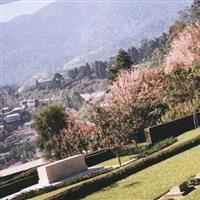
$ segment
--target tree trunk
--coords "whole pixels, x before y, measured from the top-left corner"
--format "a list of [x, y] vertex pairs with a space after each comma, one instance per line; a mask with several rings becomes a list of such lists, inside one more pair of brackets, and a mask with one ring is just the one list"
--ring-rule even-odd
[[122, 166], [121, 163], [121, 159], [119, 155], [117, 153], [116, 155], [118, 159], [118, 161], [120, 168]]
[[198, 126], [198, 121], [196, 113], [195, 105], [192, 99], [191, 98], [191, 103], [193, 110], [193, 118], [194, 128], [196, 129]]
[[197, 128], [199, 126], [198, 121], [197, 115], [196, 114], [196, 110], [194, 108], [193, 113], [193, 118], [194, 128]]

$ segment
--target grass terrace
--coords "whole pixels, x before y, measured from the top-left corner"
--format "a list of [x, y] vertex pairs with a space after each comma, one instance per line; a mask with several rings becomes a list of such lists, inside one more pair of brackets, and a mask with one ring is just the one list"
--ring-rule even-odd
[[196, 200], [200, 199], [200, 188], [199, 188], [195, 190], [189, 194], [183, 199], [185, 200]]
[[[90, 195], [83, 199], [87, 200], [116, 199], [116, 200], [127, 199], [141, 200], [142, 199], [146, 200], [150, 199], [154, 199], [160, 195], [164, 193], [172, 187], [188, 179], [191, 175], [195, 175], [196, 173], [200, 171], [200, 145], [189, 150], [172, 157], [173, 158], [168, 159], [141, 171], [122, 180], [117, 182], [109, 187], [105, 188], [100, 191]], [[75, 184], [59, 187], [52, 191], [47, 192], [29, 199], [37, 200], [41, 200], [46, 199], [55, 195], [63, 192], [86, 181], [82, 181]], [[196, 137], [196, 136], [200, 135], [200, 128], [185, 133], [177, 137], [177, 142], [176, 142], [168, 147], [176, 145], [184, 142]], [[97, 165], [113, 165], [118, 164], [117, 157], [99, 164]], [[122, 159], [122, 163], [128, 161], [132, 156], [123, 156]], [[124, 193], [126, 193], [126, 197], [124, 197]]]
[[[119, 200], [123, 199], [126, 200], [132, 199], [137, 200], [151, 200], [156, 198], [167, 191], [172, 187], [186, 180], [191, 176], [195, 174], [200, 171], [200, 145], [191, 149], [159, 163], [143, 170], [120, 181], [119, 181], [112, 185], [84, 198], [84, 200], [102, 200], [100, 199], [108, 200], [112, 199]], [[197, 130], [190, 131], [178, 137], [178, 143], [184, 142], [200, 134], [200, 129], [195, 129]], [[200, 194], [200, 190], [197, 190], [186, 198], [193, 199]], [[126, 194], [126, 196], [123, 195]]]
[[185, 133], [180, 135], [180, 136], [177, 137], [177, 143], [174, 144], [175, 145], [178, 143], [181, 143], [189, 140], [196, 137], [196, 136], [200, 135], [200, 128], [197, 128], [197, 129], [189, 131]]

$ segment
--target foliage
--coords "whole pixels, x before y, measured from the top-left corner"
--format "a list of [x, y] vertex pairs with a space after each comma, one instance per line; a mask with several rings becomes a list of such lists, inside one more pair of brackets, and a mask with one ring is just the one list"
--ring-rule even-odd
[[145, 157], [152, 154], [153, 153], [157, 152], [175, 143], [176, 141], [177, 143], [177, 139], [172, 137], [165, 139], [160, 141], [153, 145], [144, 149], [142, 149], [137, 153], [139, 153], [138, 157], [141, 158], [141, 157]]
[[[191, 108], [190, 112], [189, 114], [193, 113], [194, 126], [197, 127], [198, 125], [198, 121], [196, 115], [196, 111], [200, 108], [199, 105], [200, 89], [199, 91], [200, 85], [200, 69], [198, 65], [196, 66], [191, 67], [193, 68], [186, 69], [179, 67], [175, 68], [171, 73], [167, 75], [165, 80], [166, 88], [166, 93], [168, 93], [164, 96], [169, 100], [167, 100], [171, 105], [173, 109], [174, 106], [177, 110], [178, 103], [183, 104], [188, 103], [186, 105]], [[182, 109], [182, 107], [179, 108]]]
[[[15, 140], [11, 142], [9, 140], [5, 139], [4, 142], [0, 142], [0, 153], [6, 151], [4, 152], [8, 152], [0, 161], [0, 169], [1, 169], [20, 161], [22, 162], [26, 162], [31, 159], [35, 156], [36, 149], [36, 145], [32, 142], [21, 143], [21, 144], [18, 143], [21, 138], [15, 138]], [[15, 144], [16, 142], [17, 144], [17, 145]]]
[[159, 99], [160, 94], [163, 90], [163, 76], [162, 72], [154, 69], [150, 69], [149, 67], [145, 67], [141, 69], [139, 68], [137, 69], [125, 70], [120, 73], [116, 81], [110, 86], [108, 95], [107, 95], [106, 99], [107, 103], [110, 108], [110, 110], [114, 108], [112, 107], [116, 107], [120, 110], [124, 112], [128, 112], [129, 106], [130, 106], [135, 103], [139, 102], [139, 104], [144, 103], [145, 103], [147, 99], [149, 101], [153, 101]]
[[200, 20], [200, 0], [194, 0], [194, 1], [191, 7], [192, 11], [192, 14], [194, 19], [199, 18]]
[[[68, 124], [67, 128], [66, 128], [61, 131], [62, 137], [62, 148], [61, 157], [63, 158], [77, 154], [85, 152], [90, 149], [89, 143], [90, 144], [92, 128], [87, 130], [89, 130], [89, 134], [86, 130], [87, 128], [86, 126], [88, 126], [85, 124], [80, 124], [79, 121], [77, 121], [71, 118], [69, 118], [66, 120], [66, 124]], [[84, 129], [83, 126], [84, 126], [86, 129]]]
[[91, 69], [92, 67], [92, 72], [97, 76], [95, 77], [102, 79], [106, 78], [107, 74], [107, 66], [108, 66], [107, 62], [100, 61], [96, 61], [93, 63], [92, 64]]
[[129, 69], [131, 66], [133, 62], [132, 61], [129, 55], [125, 50], [121, 49], [119, 49], [117, 56], [116, 54], [115, 66], [108, 69], [108, 79], [112, 81], [115, 79], [120, 71], [120, 70], [125, 69]]
[[125, 70], [120, 73], [117, 78], [110, 87], [108, 93], [106, 97], [106, 107], [101, 107], [96, 109], [96, 121], [95, 121], [97, 129], [97, 139], [101, 144], [102, 146], [106, 147], [126, 145], [127, 144], [144, 139], [143, 132], [144, 128], [161, 122], [161, 118], [164, 114], [168, 108], [167, 104], [163, 101], [161, 95], [164, 89], [163, 84], [163, 73], [154, 69], [146, 68], [141, 69]]
[[44, 107], [34, 116], [33, 121], [34, 119], [33, 126], [36, 131], [37, 131], [38, 135], [37, 142], [36, 142], [38, 146], [42, 151], [43, 152], [45, 157], [50, 158], [53, 156], [57, 159], [60, 159], [61, 157], [60, 153], [62, 148], [62, 144], [61, 143], [62, 139], [61, 130], [66, 127], [67, 127], [66, 121], [65, 121], [67, 116], [63, 107], [59, 105], [50, 105], [45, 107]]
[[68, 114], [66, 112], [65, 108], [59, 105], [50, 105], [41, 109], [34, 117], [34, 121], [33, 126], [38, 133], [37, 144], [44, 154], [45, 157], [49, 159], [49, 158], [54, 159], [59, 159], [67, 157], [79, 153], [81, 153], [88, 150], [91, 138], [91, 134], [93, 131], [93, 126], [90, 125], [83, 122], [83, 123], [79, 120]]
[[141, 57], [140, 52], [136, 47], [130, 47], [127, 51], [134, 65], [139, 63], [141, 60], [140, 61]]
[[174, 39], [171, 45], [171, 49], [168, 56], [166, 57], [165, 70], [168, 73], [172, 71], [174, 67], [179, 66], [183, 68], [188, 68], [200, 61], [200, 39], [199, 41], [200, 35], [200, 21], [196, 21], [196, 22], [192, 24], [187, 26], [184, 30], [178, 33], [178, 37]]
[[65, 97], [65, 101], [64, 101], [66, 106], [70, 108], [72, 108], [76, 110], [79, 110], [84, 103], [85, 102], [83, 98], [82, 98], [78, 92], [74, 91], [72, 91], [70, 95], [70, 92], [68, 95], [67, 93]]
[[94, 122], [95, 116], [95, 111], [93, 105], [87, 104], [83, 104], [83, 107], [82, 105], [78, 112], [78, 115], [81, 120], [87, 121]]
[[96, 61], [90, 64], [86, 63], [87, 64], [82, 66], [76, 67], [67, 71], [68, 77], [71, 79], [81, 79], [85, 77], [91, 77], [89, 76], [94, 75], [98, 78], [102, 79], [106, 78], [106, 76], [107, 62], [100, 61]]
[[188, 183], [188, 186], [192, 187], [200, 185], [200, 180], [195, 178], [196, 177], [192, 176], [188, 179], [187, 185]]
[[63, 88], [65, 84], [65, 80], [63, 76], [59, 73], [56, 73], [53, 78], [53, 80], [59, 88]]
[[128, 49], [128, 53], [134, 65], [144, 63], [142, 62], [150, 61], [154, 67], [164, 63], [164, 56], [166, 52], [166, 47], [168, 43], [169, 38], [169, 34], [164, 33], [160, 36], [150, 40], [148, 39], [143, 39], [140, 44], [138, 48], [137, 48], [133, 46]]
[[116, 68], [118, 71], [122, 69], [129, 69], [132, 64], [132, 62], [129, 55], [128, 54], [125, 50], [121, 49], [120, 48], [116, 57]]
[[[164, 64], [165, 60], [165, 58], [169, 52], [170, 49], [174, 42], [179, 36], [182, 31], [189, 25], [194, 22], [198, 20], [200, 15], [200, 7], [199, 0], [194, 0], [193, 4], [189, 7], [187, 7], [179, 12], [179, 19], [169, 28], [169, 32], [165, 33], [164, 33], [160, 36], [150, 40], [148, 39], [143, 39], [140, 44], [138, 48], [133, 46], [128, 49], [128, 54], [130, 55], [131, 59], [133, 62], [133, 64], [140, 64], [147, 61], [150, 62], [152, 66], [159, 66]], [[190, 41], [191, 40], [188, 36], [189, 42], [183, 40], [185, 36], [183, 36], [183, 38], [180, 44], [180, 46], [182, 42], [182, 48], [185, 43], [191, 42]], [[182, 51], [184, 50], [180, 48], [181, 52]], [[176, 55], [172, 53], [172, 55], [174, 55], [175, 56]], [[184, 59], [187, 60], [187, 58]], [[198, 38], [199, 36], [196, 37]]]

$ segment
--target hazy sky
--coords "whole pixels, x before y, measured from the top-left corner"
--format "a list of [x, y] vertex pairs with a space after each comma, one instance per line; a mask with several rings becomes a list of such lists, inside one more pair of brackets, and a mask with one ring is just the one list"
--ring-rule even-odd
[[10, 20], [16, 17], [21, 15], [25, 15], [33, 13], [51, 3], [55, 1], [56, 0], [20, 0], [22, 1], [18, 1], [10, 3], [0, 5], [0, 12], [1, 10], [0, 17], [0, 22], [5, 22]]

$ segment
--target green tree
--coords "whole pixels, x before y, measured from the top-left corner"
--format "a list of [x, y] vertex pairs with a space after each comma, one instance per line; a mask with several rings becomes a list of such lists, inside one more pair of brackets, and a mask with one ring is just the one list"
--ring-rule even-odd
[[115, 65], [114, 67], [110, 67], [110, 69], [108, 71], [108, 79], [112, 81], [117, 77], [117, 73], [118, 74], [120, 70], [125, 69], [130, 69], [132, 64], [133, 64], [133, 63], [130, 56], [129, 55], [125, 50], [121, 49], [119, 49], [118, 53], [115, 60]]
[[65, 80], [63, 76], [59, 73], [56, 73], [53, 78], [54, 81], [58, 87], [63, 88], [65, 84]]
[[200, 18], [200, 0], [194, 0], [194, 1], [191, 7], [192, 9], [192, 14], [194, 19], [199, 18]]
[[196, 113], [199, 108], [200, 90], [200, 65], [198, 64], [188, 69], [184, 69], [180, 67], [178, 67], [174, 68], [172, 72], [166, 76], [165, 82], [166, 86], [166, 95], [165, 95], [169, 104], [172, 109], [178, 104], [183, 103], [187, 103], [188, 107], [192, 108], [191, 112], [193, 115], [193, 120], [195, 129], [199, 125], [198, 122], [197, 118]]
[[130, 56], [128, 54], [125, 50], [121, 49], [118, 51], [118, 53], [116, 57], [116, 67], [118, 71], [122, 69], [129, 69], [131, 67], [132, 63]]
[[37, 131], [38, 135], [36, 143], [43, 153], [46, 158], [52, 158], [59, 159], [61, 158], [62, 146], [62, 139], [61, 130], [62, 130], [67, 127], [67, 125], [66, 121], [67, 115], [65, 111], [65, 108], [59, 105], [49, 105], [45, 107], [44, 107], [34, 116], [33, 121], [33, 126], [36, 131]]
[[85, 125], [78, 120], [66, 113], [66, 111], [64, 107], [60, 105], [50, 105], [42, 108], [34, 117], [34, 121], [33, 126], [38, 133], [38, 136], [36, 142], [37, 145], [43, 153], [45, 158], [55, 160], [64, 158], [78, 153], [82, 153], [83, 150], [87, 151], [90, 143], [92, 144], [90, 132]]

